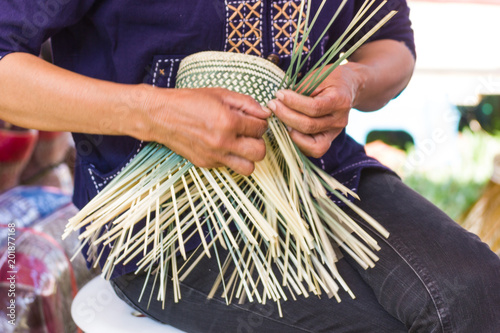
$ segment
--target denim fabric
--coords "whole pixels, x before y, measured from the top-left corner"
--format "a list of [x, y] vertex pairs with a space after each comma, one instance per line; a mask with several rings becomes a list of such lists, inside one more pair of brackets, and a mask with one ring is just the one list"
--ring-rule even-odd
[[[395, 175], [377, 170], [364, 170], [358, 191], [362, 201], [357, 204], [374, 217], [392, 233], [388, 240], [382, 239], [370, 231], [377, 238], [382, 249], [378, 254], [381, 258], [373, 269], [364, 270], [346, 255], [338, 263], [338, 268], [356, 296], [355, 301], [344, 292], [340, 292], [341, 304], [334, 299], [298, 296], [296, 301], [282, 302], [283, 318], [279, 318], [277, 306], [270, 301], [265, 305], [254, 303], [237, 304], [237, 300], [228, 306], [221, 297], [207, 300], [207, 296], [219, 271], [215, 260], [202, 260], [191, 274], [181, 285], [182, 298], [178, 304], [174, 303], [171, 287], [167, 293], [167, 301], [163, 310], [161, 304], [153, 300], [147, 309], [147, 305], [152, 283], [151, 278], [142, 303], [137, 302], [146, 275], [126, 275], [111, 281], [121, 298], [151, 317], [188, 332], [392, 332], [436, 332], [493, 333], [500, 332], [500, 259], [474, 235], [464, 230], [437, 208], [405, 185]], [[346, 208], [347, 213], [358, 220], [359, 225], [365, 225], [353, 212]]]

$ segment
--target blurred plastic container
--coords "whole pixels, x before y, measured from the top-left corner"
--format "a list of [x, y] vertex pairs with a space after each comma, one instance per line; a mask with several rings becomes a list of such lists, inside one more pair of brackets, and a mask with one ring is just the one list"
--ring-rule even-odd
[[99, 273], [87, 270], [84, 258], [79, 254], [71, 263], [69, 259], [80, 245], [76, 234], [62, 242], [61, 236], [68, 219], [77, 212], [68, 195], [55, 188], [33, 187], [19, 187], [0, 195], [0, 333], [73, 333], [78, 331], [70, 312], [72, 300], [80, 287]]

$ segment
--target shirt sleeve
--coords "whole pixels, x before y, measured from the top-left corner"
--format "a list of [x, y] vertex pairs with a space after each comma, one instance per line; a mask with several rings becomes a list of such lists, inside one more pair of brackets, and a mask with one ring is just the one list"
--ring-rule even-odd
[[[407, 4], [406, 0], [390, 0], [374, 15], [360, 31], [350, 44], [352, 45], [369, 31], [391, 11], [395, 9], [398, 13], [394, 16], [373, 35], [369, 38], [367, 42], [372, 41], [386, 39], [390, 39], [403, 42], [408, 48], [416, 59], [416, 54], [414, 40], [414, 36], [409, 15], [410, 14], [410, 10]], [[382, 3], [382, 0], [377, 0], [372, 6], [365, 17], [375, 9]], [[365, 1], [366, 0], [355, 0], [355, 14]]]
[[39, 1], [27, 0], [17, 0], [15, 1], [0, 1], [0, 60], [8, 54], [15, 52], [23, 52], [38, 55], [43, 42], [59, 31], [76, 23], [86, 14], [96, 0], [43, 0]]

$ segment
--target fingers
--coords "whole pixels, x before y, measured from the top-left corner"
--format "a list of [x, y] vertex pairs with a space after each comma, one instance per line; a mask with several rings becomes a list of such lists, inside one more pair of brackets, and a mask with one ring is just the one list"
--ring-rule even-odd
[[299, 149], [307, 156], [319, 158], [326, 154], [330, 147], [334, 139], [340, 134], [341, 130], [332, 130], [325, 132], [313, 135], [304, 134], [299, 132], [295, 130], [290, 130], [290, 136]]
[[229, 130], [236, 131], [237, 135], [257, 138], [261, 138], [267, 129], [267, 119], [271, 114], [270, 110], [264, 108], [251, 97], [249, 96], [233, 92], [226, 90], [222, 90], [223, 95], [222, 95], [224, 104], [233, 112], [227, 117], [231, 118], [234, 116], [233, 120], [228, 120], [234, 122], [229, 126], [233, 127]]
[[247, 95], [241, 94], [227, 90], [223, 89], [223, 101], [229, 106], [233, 109], [241, 111], [248, 115], [262, 119], [267, 119], [271, 114], [268, 110], [262, 107], [256, 100], [251, 97]]
[[[260, 142], [243, 142], [235, 145], [236, 151], [225, 152], [217, 151], [208, 152], [203, 150], [199, 155], [189, 159], [196, 166], [204, 168], [212, 168], [225, 166], [232, 169], [237, 173], [248, 176], [254, 171], [255, 163], [262, 160], [265, 156], [265, 146], [263, 140]], [[254, 139], [249, 139], [252, 140], [258, 140]]]
[[267, 119], [271, 114], [270, 110], [265, 109], [251, 97], [219, 88], [199, 88], [201, 89], [183, 90], [176, 93], [174, 101], [178, 104], [171, 104], [170, 110], [176, 110], [169, 113], [170, 118], [164, 122], [171, 126], [169, 134], [163, 143], [177, 153], [185, 157], [198, 167], [209, 168], [226, 166], [241, 174], [248, 175], [254, 171], [254, 163], [261, 160], [265, 157], [265, 143], [262, 137], [267, 129]]
[[241, 137], [234, 141], [234, 142], [229, 153], [224, 155], [221, 159], [222, 163], [240, 174], [249, 175], [254, 171], [254, 163], [264, 159], [266, 152], [265, 144], [263, 139], [258, 139]]
[[233, 130], [236, 131], [237, 137], [229, 143], [229, 151], [220, 158], [220, 162], [233, 170], [237, 173], [248, 176], [254, 171], [255, 163], [264, 159], [266, 152], [265, 141], [261, 138], [267, 129], [267, 119], [271, 114], [270, 110], [265, 109], [252, 98], [248, 96], [234, 93], [226, 94], [224, 100], [234, 113], [236, 121]]
[[277, 100], [284, 104], [289, 108], [297, 111], [307, 116], [312, 117], [322, 117], [330, 114], [335, 107], [335, 99], [332, 93], [326, 96], [319, 95], [314, 97], [305, 96], [295, 92], [291, 90], [281, 90], [276, 93]]
[[263, 139], [259, 139], [244, 137], [240, 137], [235, 141], [230, 150], [231, 154], [239, 156], [248, 160], [252, 162], [257, 162], [263, 160], [265, 156], [266, 152], [266, 148], [265, 143]]
[[235, 141], [229, 152], [215, 157], [218, 162], [213, 163], [213, 165], [219, 166], [223, 165], [232, 169], [237, 173], [248, 176], [254, 171], [255, 163], [264, 159], [266, 151], [264, 140], [260, 139], [246, 138], [240, 138]]
[[333, 115], [329, 115], [321, 117], [315, 118], [308, 116], [301, 112], [298, 112], [285, 105], [280, 101], [275, 100], [268, 104], [268, 105], [279, 119], [284, 122], [287, 126], [297, 130], [305, 134], [315, 134], [323, 132], [337, 126]]
[[267, 121], [241, 113], [236, 117], [235, 128], [232, 129], [236, 131], [238, 136], [250, 137], [258, 139], [261, 138], [266, 131], [268, 127]]
[[245, 175], [250, 175], [254, 169], [254, 163], [264, 159], [266, 152], [266, 148], [264, 140], [262, 138], [239, 137], [232, 139], [221, 140], [216, 143], [212, 142], [205, 147], [198, 150], [198, 154], [195, 158], [190, 160], [197, 166], [206, 168], [226, 166], [232, 169], [236, 172]]
[[225, 156], [222, 162], [226, 167], [228, 167], [237, 173], [243, 175], [247, 176], [251, 175], [255, 168], [255, 167], [254, 163], [236, 155], [232, 155], [230, 154]]

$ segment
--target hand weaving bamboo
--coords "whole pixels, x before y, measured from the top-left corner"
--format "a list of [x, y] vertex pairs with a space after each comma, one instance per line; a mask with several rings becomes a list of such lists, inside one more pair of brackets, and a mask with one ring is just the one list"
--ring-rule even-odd
[[[347, 199], [345, 195], [357, 196], [307, 159], [294, 145], [283, 123], [271, 115], [268, 132], [264, 135], [267, 151], [266, 159], [256, 164], [254, 173], [248, 177], [237, 174], [226, 168], [209, 169], [199, 168], [166, 147], [155, 143], [148, 144], [124, 170], [69, 222], [65, 235], [85, 227], [80, 238], [94, 250], [100, 245], [113, 245], [102, 271], [108, 279], [115, 267], [141, 257], [136, 272], [146, 271], [158, 281], [157, 299], [163, 302], [170, 274], [176, 302], [181, 298], [179, 284], [205, 255], [218, 261], [220, 274], [209, 297], [212, 297], [222, 285], [222, 294], [229, 304], [233, 297], [261, 302], [286, 300], [285, 287], [292, 295], [327, 294], [338, 299], [339, 285], [354, 297], [335, 267], [336, 258], [335, 247], [341, 247], [364, 268], [372, 267], [379, 258], [372, 252], [379, 249], [377, 242], [361, 228], [332, 201], [331, 197], [339, 199], [355, 211], [384, 237], [390, 236], [386, 230]], [[282, 88], [292, 89], [309, 96], [326, 77], [396, 13], [392, 11], [341, 56], [338, 55], [385, 3], [370, 11], [375, 0], [365, 2], [347, 29], [303, 79], [299, 82], [297, 74], [307, 63], [308, 56], [298, 52], [293, 53], [291, 65], [286, 73], [269, 61], [249, 55], [218, 52], [202, 52], [185, 58], [180, 65], [176, 83], [176, 88], [222, 87], [251, 96], [264, 106]], [[298, 27], [305, 9], [305, 27], [301, 42], [295, 33], [295, 49], [300, 51], [325, 2], [311, 20], [310, 4], [303, 0]], [[201, 246], [189, 256], [183, 245], [196, 234], [201, 238]], [[227, 258], [219, 257], [216, 242], [229, 251]], [[324, 35], [348, 0], [344, 0], [325, 30]], [[179, 254], [186, 260], [181, 268], [176, 264]], [[145, 225], [139, 231], [133, 229], [142, 220]], [[94, 258], [96, 265], [102, 253], [95, 253]]]

